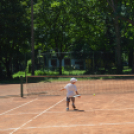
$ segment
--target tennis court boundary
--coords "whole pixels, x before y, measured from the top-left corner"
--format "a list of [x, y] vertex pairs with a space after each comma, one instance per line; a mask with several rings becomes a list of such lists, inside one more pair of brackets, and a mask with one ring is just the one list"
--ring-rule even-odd
[[[88, 112], [97, 111], [119, 111], [130, 110], [134, 110], [134, 108], [122, 108], [118, 109], [120, 108], [116, 109], [115, 108], [113, 109], [94, 109], [84, 110], [84, 112]], [[40, 112], [36, 112], [38, 113], [25, 113], [11, 114], [4, 114], [7, 115], [20, 115], [31, 114], [35, 115], [34, 114], [38, 115], [36, 114], [40, 114]], [[65, 113], [67, 113], [67, 111], [63, 111], [59, 112], [60, 111], [55, 111], [51, 112], [53, 111], [47, 112], [48, 111], [44, 112], [49, 114], [54, 113], [62, 113], [60, 114]], [[75, 112], [77, 112], [76, 110]], [[68, 110], [68, 112], [69, 112], [69, 111]]]
[[39, 127], [28, 127], [23, 129], [32, 129], [36, 128], [34, 129], [43, 128], [55, 128], [68, 127], [90, 127], [94, 126], [92, 127], [103, 126], [112, 126], [125, 125], [132, 125], [130, 124], [134, 125], [134, 122], [124, 122], [120, 123], [122, 122], [119, 122], [115, 123], [105, 123], [91, 124], [79, 124], [65, 125], [55, 125], [51, 126]]
[[35, 119], [45, 113], [47, 112], [45, 111], [47, 111], [54, 107], [60, 103], [64, 100], [65, 100], [65, 96], [64, 98], [55, 104], [48, 108], [43, 111], [37, 115], [35, 116], [31, 119], [23, 124], [19, 127], [15, 129], [15, 130], [8, 134], [12, 134], [20, 129]]
[[114, 126], [129, 125], [134, 125], [134, 122], [117, 122], [115, 123], [105, 123], [91, 124], [93, 123], [89, 124], [78, 124], [64, 125], [56, 125], [41, 127], [31, 127], [21, 128], [23, 127], [19, 128], [12, 128], [0, 129], [0, 131], [5, 131], [14, 130], [12, 133], [17, 131], [14, 131], [20, 129], [20, 130], [33, 129], [39, 129], [54, 128], [61, 128], [76, 127], [93, 127], [108, 126]]
[[1, 115], [5, 115], [5, 114], [10, 112], [14, 110], [24, 106], [28, 104], [37, 100], [39, 98], [35, 98], [37, 99], [34, 99], [28, 102], [24, 103], [23, 104], [19, 106], [6, 111], [0, 114]]

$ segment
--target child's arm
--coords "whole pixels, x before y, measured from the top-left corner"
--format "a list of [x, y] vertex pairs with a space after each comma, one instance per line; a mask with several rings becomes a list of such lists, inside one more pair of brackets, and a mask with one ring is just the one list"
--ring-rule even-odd
[[59, 90], [61, 91], [66, 90], [64, 88], [62, 89]]
[[[79, 95], [78, 90], [77, 92], [76, 90], [76, 94]], [[80, 97], [81, 96], [79, 96], [79, 97]]]
[[76, 94], [79, 95], [78, 91], [76, 91]]

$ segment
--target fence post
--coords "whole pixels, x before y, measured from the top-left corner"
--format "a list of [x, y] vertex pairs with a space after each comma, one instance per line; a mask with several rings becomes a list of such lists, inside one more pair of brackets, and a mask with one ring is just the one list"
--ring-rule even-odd
[[21, 97], [23, 97], [23, 78], [24, 77], [20, 76], [20, 85], [21, 83], [20, 87], [21, 85], [20, 90], [21, 90], [20, 93]]

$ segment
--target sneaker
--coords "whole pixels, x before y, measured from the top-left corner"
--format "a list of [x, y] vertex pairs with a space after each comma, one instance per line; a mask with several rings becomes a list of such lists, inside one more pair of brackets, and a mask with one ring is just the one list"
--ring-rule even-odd
[[69, 108], [66, 108], [66, 111], [69, 111]]
[[75, 105], [73, 105], [71, 106], [75, 109], [76, 108]]

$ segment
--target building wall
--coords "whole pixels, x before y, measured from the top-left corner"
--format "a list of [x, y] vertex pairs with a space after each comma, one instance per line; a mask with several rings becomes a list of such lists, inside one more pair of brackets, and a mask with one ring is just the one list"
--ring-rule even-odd
[[[70, 59], [70, 65], [71, 63], [70, 67], [72, 67], [74, 69], [81, 69], [82, 66], [84, 70], [85, 67], [85, 64], [83, 60], [83, 64], [76, 64], [82, 60], [76, 59]], [[50, 68], [55, 67], [59, 67], [59, 60], [55, 58], [52, 58], [48, 60], [48, 65]], [[57, 61], [57, 65], [55, 66], [52, 65], [51, 62], [52, 59], [55, 59]], [[66, 59], [62, 59], [62, 66], [65, 67], [65, 63], [64, 60]]]

